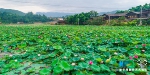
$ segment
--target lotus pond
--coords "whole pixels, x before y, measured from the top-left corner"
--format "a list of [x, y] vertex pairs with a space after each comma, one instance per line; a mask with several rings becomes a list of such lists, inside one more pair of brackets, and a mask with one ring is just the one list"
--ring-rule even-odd
[[[0, 26], [0, 75], [141, 75], [145, 73], [150, 74], [150, 27], [123, 27], [115, 26], [117, 27], [107, 26]], [[130, 72], [122, 69], [131, 69]], [[136, 71], [132, 69], [145, 69]]]

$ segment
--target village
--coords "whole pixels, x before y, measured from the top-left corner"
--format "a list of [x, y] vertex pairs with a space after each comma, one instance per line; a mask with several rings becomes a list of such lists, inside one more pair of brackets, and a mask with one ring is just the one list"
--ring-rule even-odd
[[129, 20], [138, 19], [148, 19], [150, 16], [150, 10], [144, 10], [140, 12], [131, 12], [133, 11], [126, 13], [112, 14], [104, 14], [103, 17], [104, 15], [106, 20], [111, 19], [115, 19], [120, 17], [124, 17]]
[[[142, 20], [146, 20], [145, 21], [149, 19], [150, 17], [150, 9], [148, 10], [142, 10], [141, 12], [137, 12], [131, 11], [127, 13], [121, 13], [109, 14], [105, 14], [97, 16], [98, 17], [102, 17], [103, 21], [107, 21], [109, 25], [109, 23], [110, 21], [116, 19], [121, 18], [119, 17], [124, 17], [127, 21], [138, 20], [140, 20], [140, 25], [142, 22]], [[58, 24], [62, 25], [66, 24], [66, 22], [64, 18], [60, 18], [59, 16], [59, 18], [55, 18], [54, 21], [51, 21], [50, 24], [54, 25]], [[92, 20], [96, 17], [92, 17], [92, 18], [89, 19]]]

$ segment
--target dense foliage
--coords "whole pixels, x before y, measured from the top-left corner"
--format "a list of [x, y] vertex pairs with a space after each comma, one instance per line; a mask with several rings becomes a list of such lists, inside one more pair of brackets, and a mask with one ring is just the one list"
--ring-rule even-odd
[[139, 12], [141, 11], [141, 6], [142, 8], [142, 10], [149, 10], [150, 8], [150, 3], [148, 4], [147, 2], [146, 4], [137, 6], [135, 7], [133, 7], [129, 9], [124, 11], [125, 10], [119, 10], [115, 13], [123, 13], [132, 11]]
[[[140, 20], [135, 20], [137, 19], [129, 21], [124, 17], [119, 17], [118, 19], [114, 19], [110, 20], [110, 25], [108, 22], [109, 25], [116, 26], [138, 26], [140, 22]], [[144, 21], [143, 24], [144, 25], [150, 25], [146, 23], [148, 22], [146, 20], [142, 20]]]
[[31, 12], [27, 13], [23, 16], [17, 15], [19, 14], [15, 14], [8, 12], [0, 12], [0, 22], [3, 23], [16, 23], [20, 22], [24, 23], [28, 23], [41, 22], [48, 22], [51, 20], [49, 18], [44, 15], [38, 15], [34, 14]]
[[147, 60], [147, 64], [145, 68], [147, 69], [150, 75], [150, 66], [150, 32], [149, 27], [108, 27], [104, 26], [100, 27], [96, 26], [0, 26], [0, 50], [2, 54], [6, 56], [0, 56], [0, 74], [7, 75], [16, 75], [14, 74], [21, 75], [51, 75], [49, 74], [56, 75], [111, 75], [123, 75], [123, 73], [130, 75], [139, 74], [144, 72], [140, 71], [133, 71], [129, 72], [125, 71], [117, 71], [114, 69], [119, 69], [124, 68], [122, 63], [124, 61], [128, 61], [128, 63], [124, 65], [127, 68], [142, 68], [138, 64], [138, 60], [142, 59]]
[[0, 12], [8, 12], [14, 14], [21, 15], [19, 16], [24, 16], [26, 14], [18, 10], [8, 9], [6, 9], [0, 8]]
[[98, 13], [95, 11], [92, 11], [88, 12], [84, 13], [84, 12], [77, 14], [69, 16], [66, 17], [65, 20], [67, 23], [67, 24], [80, 25], [86, 25], [90, 23], [86, 22], [91, 19], [93, 19], [93, 18], [98, 16]]

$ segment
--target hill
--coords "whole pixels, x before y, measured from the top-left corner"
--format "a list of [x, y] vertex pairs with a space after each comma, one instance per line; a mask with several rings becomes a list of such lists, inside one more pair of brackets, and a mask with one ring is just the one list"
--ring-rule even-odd
[[115, 13], [123, 13], [132, 11], [136, 12], [140, 12], [142, 7], [142, 10], [150, 10], [150, 3], [146, 3], [143, 5], [139, 5], [131, 8], [127, 10], [119, 10]]
[[117, 12], [118, 10], [114, 11], [106, 12], [100, 12], [99, 15], [108, 14], [113, 14]]
[[0, 12], [8, 12], [14, 14], [21, 15], [19, 16], [24, 16], [26, 14], [22, 12], [21, 11], [12, 9], [8, 9], [0, 8]]
[[47, 16], [48, 17], [61, 17], [71, 15], [77, 14], [75, 13], [68, 13], [56, 12], [38, 12], [35, 14], [38, 14], [43, 15], [43, 14]]
[[[60, 17], [72, 15], [79, 14], [77, 13], [67, 13], [55, 12], [39, 12], [35, 13], [38, 14], [43, 15], [43, 14], [47, 16], [48, 17]], [[112, 11], [110, 12], [99, 12], [99, 15], [108, 14], [112, 14], [116, 13], [116, 11]]]

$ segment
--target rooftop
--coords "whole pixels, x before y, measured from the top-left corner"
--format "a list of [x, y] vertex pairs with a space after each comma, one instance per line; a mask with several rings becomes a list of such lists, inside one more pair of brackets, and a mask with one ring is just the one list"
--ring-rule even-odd
[[121, 13], [117, 14], [105, 14], [103, 15], [114, 16], [126, 16], [127, 13]]

